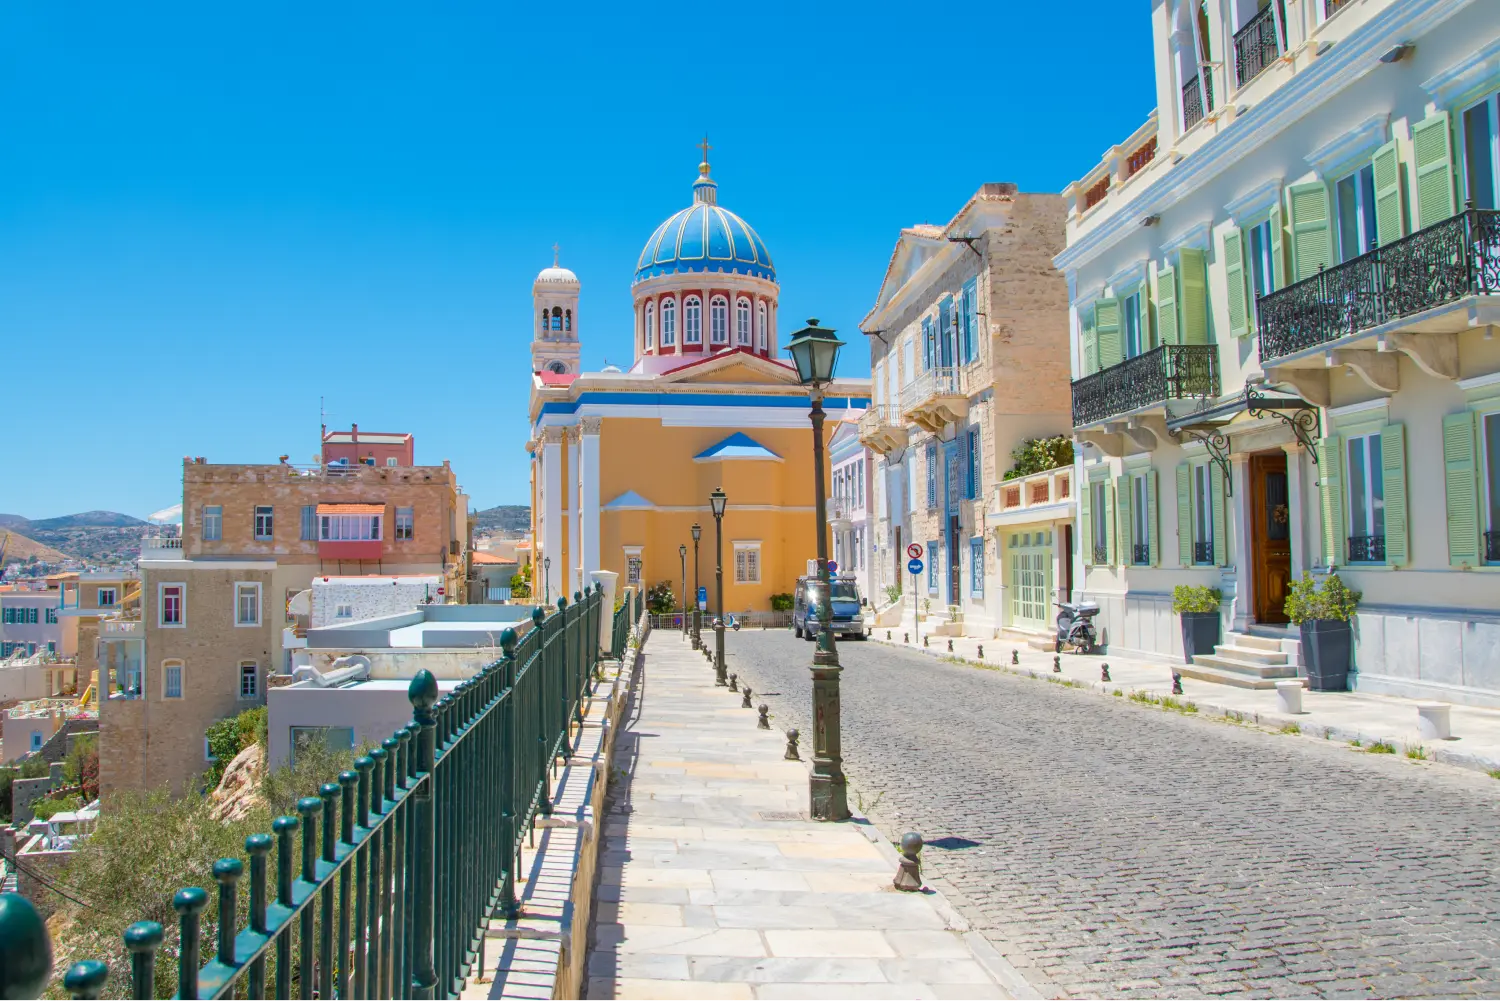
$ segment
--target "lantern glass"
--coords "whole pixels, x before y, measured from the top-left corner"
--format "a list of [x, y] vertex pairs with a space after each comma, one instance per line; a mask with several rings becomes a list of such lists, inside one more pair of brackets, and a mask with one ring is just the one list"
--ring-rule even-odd
[[687, 548], [685, 544], [680, 544], [679, 549], [679, 555], [685, 557]]
[[695, 542], [700, 541], [702, 529], [700, 524], [694, 523], [691, 527], [691, 535]]
[[720, 489], [716, 489], [710, 496], [710, 502], [713, 513], [716, 518], [722, 518], [727, 504], [727, 495]]
[[808, 319], [808, 326], [794, 334], [786, 349], [792, 357], [800, 382], [805, 385], [819, 386], [832, 381], [839, 351], [844, 344], [836, 338], [834, 329], [819, 327], [817, 319]]

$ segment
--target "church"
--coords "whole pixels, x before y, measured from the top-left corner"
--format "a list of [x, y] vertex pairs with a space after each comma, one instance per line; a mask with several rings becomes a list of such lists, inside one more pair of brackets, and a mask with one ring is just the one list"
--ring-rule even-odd
[[[778, 278], [769, 250], [754, 228], [719, 203], [705, 152], [689, 205], [669, 216], [646, 240], [632, 280], [634, 359], [629, 369], [580, 370], [580, 279], [556, 261], [538, 274], [533, 286], [532, 374], [529, 407], [535, 590], [551, 600], [581, 590], [596, 569], [617, 572], [622, 586], [669, 582], [680, 602], [684, 577], [678, 547], [687, 546], [687, 586], [693, 581], [692, 524], [702, 525], [698, 580], [713, 594], [715, 527], [708, 495], [720, 487], [728, 497], [723, 523], [724, 609], [733, 612], [769, 610], [771, 594], [791, 592], [816, 550], [812, 448], [808, 393], [779, 345]], [[869, 379], [839, 379], [825, 393], [828, 439], [843, 421], [856, 420], [869, 403]]]

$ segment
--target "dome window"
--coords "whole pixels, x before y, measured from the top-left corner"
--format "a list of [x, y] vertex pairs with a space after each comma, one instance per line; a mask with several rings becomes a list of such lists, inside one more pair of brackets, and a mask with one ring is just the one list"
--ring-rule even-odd
[[749, 299], [739, 298], [736, 304], [736, 345], [742, 347], [749, 347], [751, 343], [751, 313]]
[[689, 296], [684, 301], [684, 344], [691, 345], [702, 345], [702, 333], [701, 300], [695, 296]]
[[661, 342], [663, 348], [674, 347], [676, 343], [676, 303], [674, 298], [667, 298], [662, 301], [661, 311], [662, 335]]
[[656, 315], [654, 302], [647, 302], [645, 306], [644, 319], [644, 340], [645, 348], [649, 350], [655, 348], [655, 327]]
[[767, 311], [766, 306], [764, 302], [758, 304], [756, 329], [757, 333], [757, 351], [766, 352], [768, 340], [767, 321]]
[[710, 310], [710, 327], [711, 345], [728, 345], [728, 303], [724, 298], [715, 296], [711, 301]]

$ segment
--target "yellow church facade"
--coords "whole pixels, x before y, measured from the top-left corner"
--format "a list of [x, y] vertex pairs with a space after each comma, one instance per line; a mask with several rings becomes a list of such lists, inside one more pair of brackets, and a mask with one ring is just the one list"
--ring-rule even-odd
[[[534, 286], [534, 331], [529, 416], [536, 591], [551, 600], [583, 589], [596, 569], [619, 573], [621, 586], [668, 583], [680, 602], [684, 583], [680, 546], [687, 547], [687, 587], [694, 580], [692, 524], [700, 524], [698, 579], [714, 601], [715, 526], [708, 495], [718, 487], [729, 497], [723, 523], [724, 608], [732, 612], [768, 610], [772, 594], [791, 592], [817, 550], [809, 396], [777, 345], [777, 278], [764, 242], [742, 219], [717, 205], [716, 186], [702, 164], [692, 204], [656, 228], [641, 255], [633, 285], [635, 358], [630, 370], [578, 371], [578, 278], [556, 264], [540, 273]], [[869, 403], [869, 380], [838, 380], [824, 392], [828, 439], [842, 420], [856, 420]]]

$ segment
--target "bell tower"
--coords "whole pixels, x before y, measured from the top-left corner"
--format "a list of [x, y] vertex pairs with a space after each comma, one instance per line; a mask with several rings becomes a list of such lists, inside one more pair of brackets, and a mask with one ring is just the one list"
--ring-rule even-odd
[[577, 374], [580, 370], [580, 347], [578, 339], [578, 305], [581, 284], [574, 273], [558, 264], [559, 247], [554, 243], [554, 264], [540, 272], [533, 284], [533, 339], [531, 349], [533, 371], [560, 374]]

